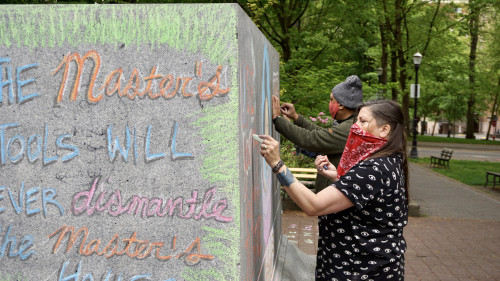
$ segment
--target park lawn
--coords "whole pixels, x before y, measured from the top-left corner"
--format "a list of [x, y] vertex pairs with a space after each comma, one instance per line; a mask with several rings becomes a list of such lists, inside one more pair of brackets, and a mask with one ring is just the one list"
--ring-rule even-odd
[[[480, 161], [458, 160], [450, 159], [450, 168], [431, 168], [432, 171], [436, 172], [471, 186], [483, 186], [486, 181], [486, 171], [488, 171], [500, 173], [500, 164], [497, 162]], [[427, 157], [415, 159], [409, 158], [410, 162], [416, 163], [423, 166], [428, 166], [431, 158]]]
[[[472, 144], [477, 144], [496, 145], [500, 145], [500, 141], [487, 140], [475, 139], [455, 138], [451, 137], [450, 138], [446, 137], [436, 136], [418, 135], [417, 137], [417, 141], [420, 142], [432, 142], [451, 143]], [[408, 137], [408, 141], [412, 141], [412, 136]]]

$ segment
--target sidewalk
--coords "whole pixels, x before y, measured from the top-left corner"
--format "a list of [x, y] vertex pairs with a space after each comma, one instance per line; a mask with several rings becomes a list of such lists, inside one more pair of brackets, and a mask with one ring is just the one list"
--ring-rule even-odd
[[[414, 200], [420, 204], [420, 212], [423, 217], [410, 217], [408, 225], [405, 229], [404, 233], [408, 246], [406, 257], [406, 273], [405, 280], [409, 281], [420, 280], [430, 281], [439, 280], [500, 280], [500, 201], [485, 195], [467, 186], [423, 168], [410, 164], [410, 194]], [[282, 229], [284, 236], [288, 238], [288, 244], [289, 252], [300, 256], [301, 263], [295, 263], [296, 257], [285, 255], [285, 268], [282, 280], [314, 280], [315, 253], [317, 245], [317, 217], [308, 217], [300, 211], [284, 211], [282, 219]], [[287, 268], [296, 273], [292, 274], [286, 274]], [[299, 248], [302, 252], [294, 253], [294, 248]], [[307, 279], [303, 276], [312, 277]]]

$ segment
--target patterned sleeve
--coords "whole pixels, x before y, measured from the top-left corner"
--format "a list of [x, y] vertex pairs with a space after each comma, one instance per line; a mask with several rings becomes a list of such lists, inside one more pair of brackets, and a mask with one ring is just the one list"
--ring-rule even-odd
[[394, 184], [397, 178], [396, 174], [400, 174], [398, 161], [394, 161], [396, 158], [389, 159], [389, 157], [382, 157], [363, 161], [357, 164], [352, 168], [334, 184], [335, 187], [348, 197], [355, 207], [356, 209], [361, 210], [369, 203], [385, 194], [392, 193]]

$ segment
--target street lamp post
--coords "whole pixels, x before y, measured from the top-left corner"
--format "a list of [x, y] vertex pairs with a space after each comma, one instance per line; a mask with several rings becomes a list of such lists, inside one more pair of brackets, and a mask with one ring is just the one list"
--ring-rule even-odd
[[417, 117], [418, 85], [418, 70], [422, 59], [422, 55], [418, 52], [414, 54], [413, 58], [415, 69], [415, 75], [414, 96], [414, 106], [413, 127], [413, 140], [410, 155], [411, 158], [418, 158], [417, 143], [417, 132], [418, 134], [417, 125], [418, 125], [417, 121]]

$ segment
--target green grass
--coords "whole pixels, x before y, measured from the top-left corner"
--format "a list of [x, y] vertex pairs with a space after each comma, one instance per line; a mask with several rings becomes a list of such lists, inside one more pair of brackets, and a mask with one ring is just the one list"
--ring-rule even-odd
[[[454, 137], [447, 138], [449, 137], [428, 136], [417, 135], [417, 141], [420, 142], [436, 142], [451, 143], [472, 144], [479, 144], [496, 145], [500, 145], [500, 141], [487, 140], [475, 139], [453, 138]], [[408, 136], [408, 141], [412, 141], [412, 136]]]
[[[450, 159], [450, 168], [430, 168], [434, 171], [443, 175], [451, 178], [471, 186], [483, 186], [486, 180], [486, 171], [496, 172], [500, 173], [500, 166], [498, 162], [477, 161], [461, 160], [456, 160]], [[409, 157], [410, 162], [416, 163], [422, 165], [427, 165], [431, 162], [429, 157], [425, 157], [423, 158], [414, 159]]]

